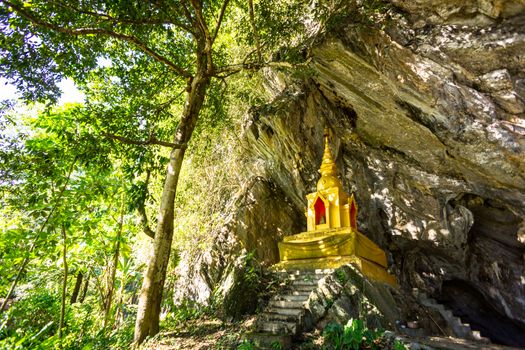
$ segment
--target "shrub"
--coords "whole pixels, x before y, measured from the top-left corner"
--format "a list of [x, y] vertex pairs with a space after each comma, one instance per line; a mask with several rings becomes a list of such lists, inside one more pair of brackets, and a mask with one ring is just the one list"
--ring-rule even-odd
[[329, 349], [340, 350], [379, 349], [381, 338], [383, 332], [380, 330], [369, 330], [360, 319], [350, 319], [344, 327], [337, 323], [330, 323], [324, 328], [323, 335], [325, 342], [325, 348]]
[[28, 347], [50, 336], [56, 332], [57, 326], [55, 320], [59, 312], [60, 304], [59, 299], [46, 291], [41, 291], [37, 294], [31, 294], [15, 303], [8, 311], [3, 314], [0, 323], [0, 348], [21, 348]]

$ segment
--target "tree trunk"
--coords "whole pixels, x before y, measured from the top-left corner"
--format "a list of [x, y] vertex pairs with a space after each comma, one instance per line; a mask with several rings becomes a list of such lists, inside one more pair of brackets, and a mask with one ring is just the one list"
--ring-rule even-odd
[[79, 271], [77, 274], [76, 282], [71, 296], [70, 303], [71, 304], [73, 304], [77, 302], [77, 299], [79, 294], [83, 279], [83, 275], [82, 271]]
[[89, 271], [88, 271], [85, 279], [84, 286], [80, 295], [79, 303], [83, 303], [87, 294], [88, 289], [89, 285], [90, 277], [91, 276]]
[[58, 332], [58, 337], [60, 340], [60, 347], [62, 347], [62, 340], [64, 323], [66, 307], [66, 303], [67, 281], [68, 274], [67, 255], [67, 241], [66, 230], [64, 224], [62, 224], [63, 251], [63, 265], [64, 273], [62, 287], [61, 307], [60, 312], [60, 316]]
[[104, 317], [103, 330], [107, 327], [110, 315], [112, 301], [114, 292], [115, 284], [116, 273], [118, 265], [118, 261], [120, 253], [120, 242], [122, 235], [124, 217], [125, 201], [124, 191], [121, 197], [121, 202], [119, 224], [117, 231], [115, 246], [109, 280], [108, 279], [107, 289], [108, 287], [105, 303], [105, 313]]
[[116, 328], [117, 330], [121, 327], [120, 326], [124, 321], [124, 314], [123, 309], [125, 290], [126, 282], [127, 284], [126, 276], [123, 276], [120, 282], [119, 294], [119, 298], [117, 304], [116, 302], [116, 307], [117, 309], [115, 317]]
[[248, 2], [249, 8], [249, 16], [253, 31], [257, 54], [258, 64], [262, 64], [262, 58], [260, 40], [255, 20], [254, 8], [253, 4], [253, 0], [249, 0]]
[[[178, 180], [185, 152], [185, 147], [171, 150], [170, 160], [167, 167], [167, 173], [161, 199], [160, 209], [158, 215], [158, 222], [153, 243], [153, 251], [148, 262], [148, 266], [144, 278], [139, 301], [137, 317], [135, 328], [134, 341], [135, 346], [139, 345], [146, 337], [155, 335], [159, 330], [159, 320], [165, 277], [171, 249], [173, 235], [174, 203]], [[206, 90], [211, 79], [198, 71], [190, 86], [182, 116], [175, 135], [174, 143], [187, 144], [190, 139], [204, 101]]]

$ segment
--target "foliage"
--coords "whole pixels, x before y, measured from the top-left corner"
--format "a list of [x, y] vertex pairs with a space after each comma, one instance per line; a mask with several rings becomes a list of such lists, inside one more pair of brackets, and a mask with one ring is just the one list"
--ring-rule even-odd
[[340, 350], [350, 349], [354, 350], [363, 349], [379, 349], [380, 341], [383, 332], [379, 330], [369, 330], [364, 324], [362, 320], [356, 319], [350, 319], [344, 327], [337, 323], [329, 323], [323, 331], [323, 336], [325, 340], [325, 348], [329, 349]]
[[226, 118], [213, 128], [199, 129], [195, 131], [197, 136], [191, 141], [192, 147], [188, 152], [186, 164], [182, 167], [176, 199], [176, 215], [179, 219], [175, 223], [174, 231], [175, 241], [175, 249], [189, 253], [196, 253], [208, 245], [211, 237], [209, 233], [223, 226], [227, 219], [224, 213], [224, 209], [231, 197], [240, 187], [239, 177], [244, 173], [240, 149], [233, 131], [237, 128]]
[[[4, 219], [0, 225], [0, 292], [6, 297], [9, 286], [17, 281], [21, 284], [10, 297], [12, 306], [2, 315], [1, 337], [2, 347], [52, 347], [59, 344], [66, 348], [73, 344], [99, 342], [115, 344], [127, 340], [119, 330], [127, 328], [133, 316], [126, 308], [127, 299], [137, 290], [131, 287], [141, 275], [136, 273], [137, 264], [130, 259], [135, 230], [131, 218], [124, 216], [120, 223], [120, 200], [125, 194], [126, 186], [121, 174], [113, 167], [104, 142], [96, 142], [89, 128], [75, 121], [83, 111], [80, 106], [67, 106], [59, 109], [13, 109], [6, 114], [12, 122], [11, 127], [25, 132], [16, 142], [7, 142], [2, 145], [2, 151], [17, 167], [0, 163], [0, 171], [9, 174], [0, 184], [1, 200], [0, 216]], [[77, 275], [90, 276], [91, 285], [84, 282], [88, 302], [66, 306], [65, 337], [59, 340], [55, 334], [58, 328], [59, 300], [59, 286], [63, 275], [61, 251], [65, 243], [67, 247], [68, 277], [67, 283], [72, 289]], [[107, 303], [108, 291], [117, 289], [118, 300], [107, 309], [116, 329], [106, 332], [98, 315]], [[59, 233], [63, 227], [67, 232], [67, 240], [61, 239]], [[115, 246], [119, 247], [115, 265]], [[112, 271], [117, 272], [112, 280]]]
[[57, 327], [53, 317], [58, 313], [59, 307], [59, 301], [56, 295], [51, 294], [45, 290], [38, 294], [33, 294], [23, 299], [10, 308], [9, 311], [2, 315], [3, 320], [0, 329], [0, 339], [7, 339], [2, 346], [6, 343], [19, 346], [29, 346], [39, 340], [54, 333]]
[[108, 333], [100, 331], [94, 326], [98, 324], [99, 316], [91, 303], [74, 304], [66, 318], [69, 331], [65, 339], [61, 342], [56, 335], [57, 324], [56, 316], [60, 307], [59, 297], [45, 289], [36, 288], [30, 295], [16, 303], [2, 316], [3, 320], [0, 326], [0, 349], [41, 349], [54, 348], [60, 346], [65, 349], [76, 349], [80, 348], [93, 349], [127, 349], [132, 338], [133, 323], [128, 321], [118, 328]]
[[345, 274], [343, 270], [339, 269], [337, 270], [336, 271], [336, 277], [340, 284], [341, 282], [341, 284], [345, 283], [346, 279], [347, 279]]
[[255, 257], [254, 252], [248, 252], [240, 257], [237, 261], [238, 265], [234, 267], [233, 273], [237, 274], [236, 282], [224, 297], [221, 304], [223, 314], [238, 319], [243, 315], [247, 313], [252, 313], [256, 311], [258, 305], [257, 301], [264, 289], [262, 275], [262, 268], [259, 262]]
[[183, 303], [173, 306], [171, 310], [167, 313], [164, 319], [161, 324], [162, 327], [166, 329], [175, 329], [179, 325], [183, 324], [188, 321], [197, 319], [205, 317], [209, 315], [213, 315], [214, 311], [213, 307], [202, 305], [186, 299]]
[[271, 344], [271, 348], [275, 350], [283, 350], [283, 346], [281, 342], [277, 341], [276, 341]]
[[393, 344], [393, 349], [396, 350], [407, 350], [408, 348], [404, 343], [397, 339], [396, 339]]
[[245, 339], [237, 346], [237, 350], [251, 350], [255, 349], [253, 344], [247, 339]]

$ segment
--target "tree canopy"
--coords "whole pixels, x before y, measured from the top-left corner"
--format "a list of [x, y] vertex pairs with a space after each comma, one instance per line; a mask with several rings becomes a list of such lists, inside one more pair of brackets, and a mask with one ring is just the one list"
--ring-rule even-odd
[[[145, 270], [135, 329], [135, 342], [139, 343], [158, 332], [161, 303], [173, 237], [175, 196], [183, 159], [199, 121], [209, 129], [228, 118], [231, 94], [227, 94], [228, 82], [235, 73], [252, 72], [270, 66], [290, 68], [307, 60], [307, 43], [347, 7], [344, 1], [329, 0], [306, 3], [301, 1], [237, 0], [96, 1], [44, 0], [36, 1], [0, 0], [0, 75], [16, 85], [25, 101], [45, 103], [47, 107], [29, 125], [27, 135], [19, 130], [17, 139], [2, 135], [2, 189], [6, 194], [6, 209], [1, 213], [9, 223], [11, 213], [17, 213], [18, 224], [3, 228], [7, 239], [12, 232], [27, 237], [18, 243], [23, 254], [13, 258], [24, 262], [17, 271], [15, 262], [5, 265], [0, 291], [10, 297], [16, 284], [26, 273], [28, 261], [41, 256], [62, 256], [64, 279], [62, 295], [62, 322], [68, 274], [77, 264], [73, 258], [67, 266], [66, 259], [78, 244], [88, 245], [94, 255], [107, 250], [87, 238], [100, 227], [109, 228], [111, 248], [104, 267], [107, 284], [98, 288], [107, 319], [114, 293], [117, 265], [122, 253], [122, 245], [130, 236], [122, 231], [131, 209], [137, 212], [142, 230], [153, 239], [151, 257]], [[73, 79], [86, 96], [85, 104], [60, 110], [51, 108], [61, 94], [57, 85], [65, 77]], [[146, 208], [153, 177], [157, 180], [164, 169], [164, 184], [155, 200], [158, 208], [156, 217]], [[84, 267], [81, 273], [101, 277], [94, 267]], [[6, 113], [0, 121], [5, 126], [13, 121]], [[36, 217], [30, 222], [21, 217], [20, 212]], [[11, 290], [4, 287], [8, 280], [12, 282]], [[51, 249], [55, 245], [61, 245], [62, 250]], [[59, 336], [63, 325], [60, 321]]]

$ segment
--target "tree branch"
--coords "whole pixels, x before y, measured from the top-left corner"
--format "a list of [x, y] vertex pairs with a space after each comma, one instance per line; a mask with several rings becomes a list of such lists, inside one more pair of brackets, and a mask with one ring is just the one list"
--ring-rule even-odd
[[[206, 71], [208, 74], [213, 71], [212, 48], [212, 36], [211, 36], [206, 22], [203, 16], [202, 11], [202, 6], [198, 0], [189, 0], [192, 6], [195, 10], [195, 14], [197, 21], [198, 25], [201, 29], [201, 37], [197, 36], [197, 42], [200, 38], [205, 40], [204, 45], [204, 53], [206, 56]], [[196, 54], [199, 56], [199, 53]]]
[[152, 136], [147, 140], [135, 140], [120, 136], [109, 133], [102, 133], [102, 135], [108, 138], [116, 140], [126, 144], [139, 145], [158, 145], [175, 149], [183, 149], [187, 148], [187, 143], [173, 143], [159, 140]]
[[262, 58], [260, 40], [255, 20], [255, 15], [254, 11], [253, 0], [249, 0], [249, 11], [250, 21], [253, 28], [254, 36], [256, 47], [258, 61], [259, 65], [262, 61]]
[[103, 22], [109, 22], [121, 24], [135, 24], [139, 25], [160, 24], [174, 24], [178, 25], [178, 23], [172, 23], [171, 21], [148, 18], [139, 19], [115, 17], [110, 15], [106, 13], [83, 10], [61, 1], [54, 1], [48, 0], [48, 3], [54, 4], [77, 13], [83, 14], [91, 16], [98, 18]]
[[211, 39], [212, 43], [214, 42], [219, 32], [222, 22], [229, 0], [225, 0], [222, 5], [219, 15], [218, 20]]
[[105, 303], [105, 293], [98, 276], [95, 272], [92, 266], [89, 266], [90, 274], [91, 275], [95, 278], [95, 284], [98, 290], [100, 297], [99, 304], [100, 302], [100, 306], [103, 310]]
[[[154, 6], [160, 11], [164, 12], [170, 19], [171, 23], [190, 33], [194, 35], [194, 33], [193, 29], [188, 26], [180, 21], [181, 20], [174, 20], [172, 17], [161, 4], [159, 1], [149, 0], [150, 3]], [[174, 8], [175, 13], [179, 13], [178, 9]]]
[[34, 25], [55, 31], [59, 33], [75, 36], [94, 35], [99, 35], [111, 37], [130, 43], [157, 61], [166, 65], [185, 78], [190, 78], [191, 74], [171, 61], [167, 58], [161, 55], [148, 46], [143, 42], [134, 36], [124, 34], [101, 28], [73, 28], [63, 27], [44, 21], [35, 14], [9, 1], [4, 0], [0, 0], [2, 2], [13, 8], [18, 14], [30, 21]]
[[[194, 24], [194, 19], [193, 18], [191, 15], [191, 14], [186, 5], [185, 0], [184, 0], [182, 1], [181, 2], [181, 6], [183, 10], [185, 16], [189, 22]], [[195, 24], [194, 27], [196, 30], [195, 26]]]
[[[139, 201], [137, 209], [139, 214], [140, 224], [145, 234], [151, 238], [154, 238], [155, 234], [155, 232], [149, 227], [147, 215], [144, 202], [143, 200]], [[146, 179], [145, 181], [144, 190], [146, 193], [143, 197], [144, 200], [145, 200], [148, 188], [148, 186], [150, 178], [151, 170], [148, 169], [146, 173]]]
[[211, 75], [218, 78], [224, 78], [237, 73], [243, 70], [250, 70], [254, 71], [265, 67], [284, 68], [290, 69], [307, 66], [310, 63], [311, 59], [309, 59], [304, 62], [297, 64], [293, 64], [286, 62], [275, 62], [275, 61], [259, 63], [241, 63], [235, 64], [219, 67], [214, 69]]

